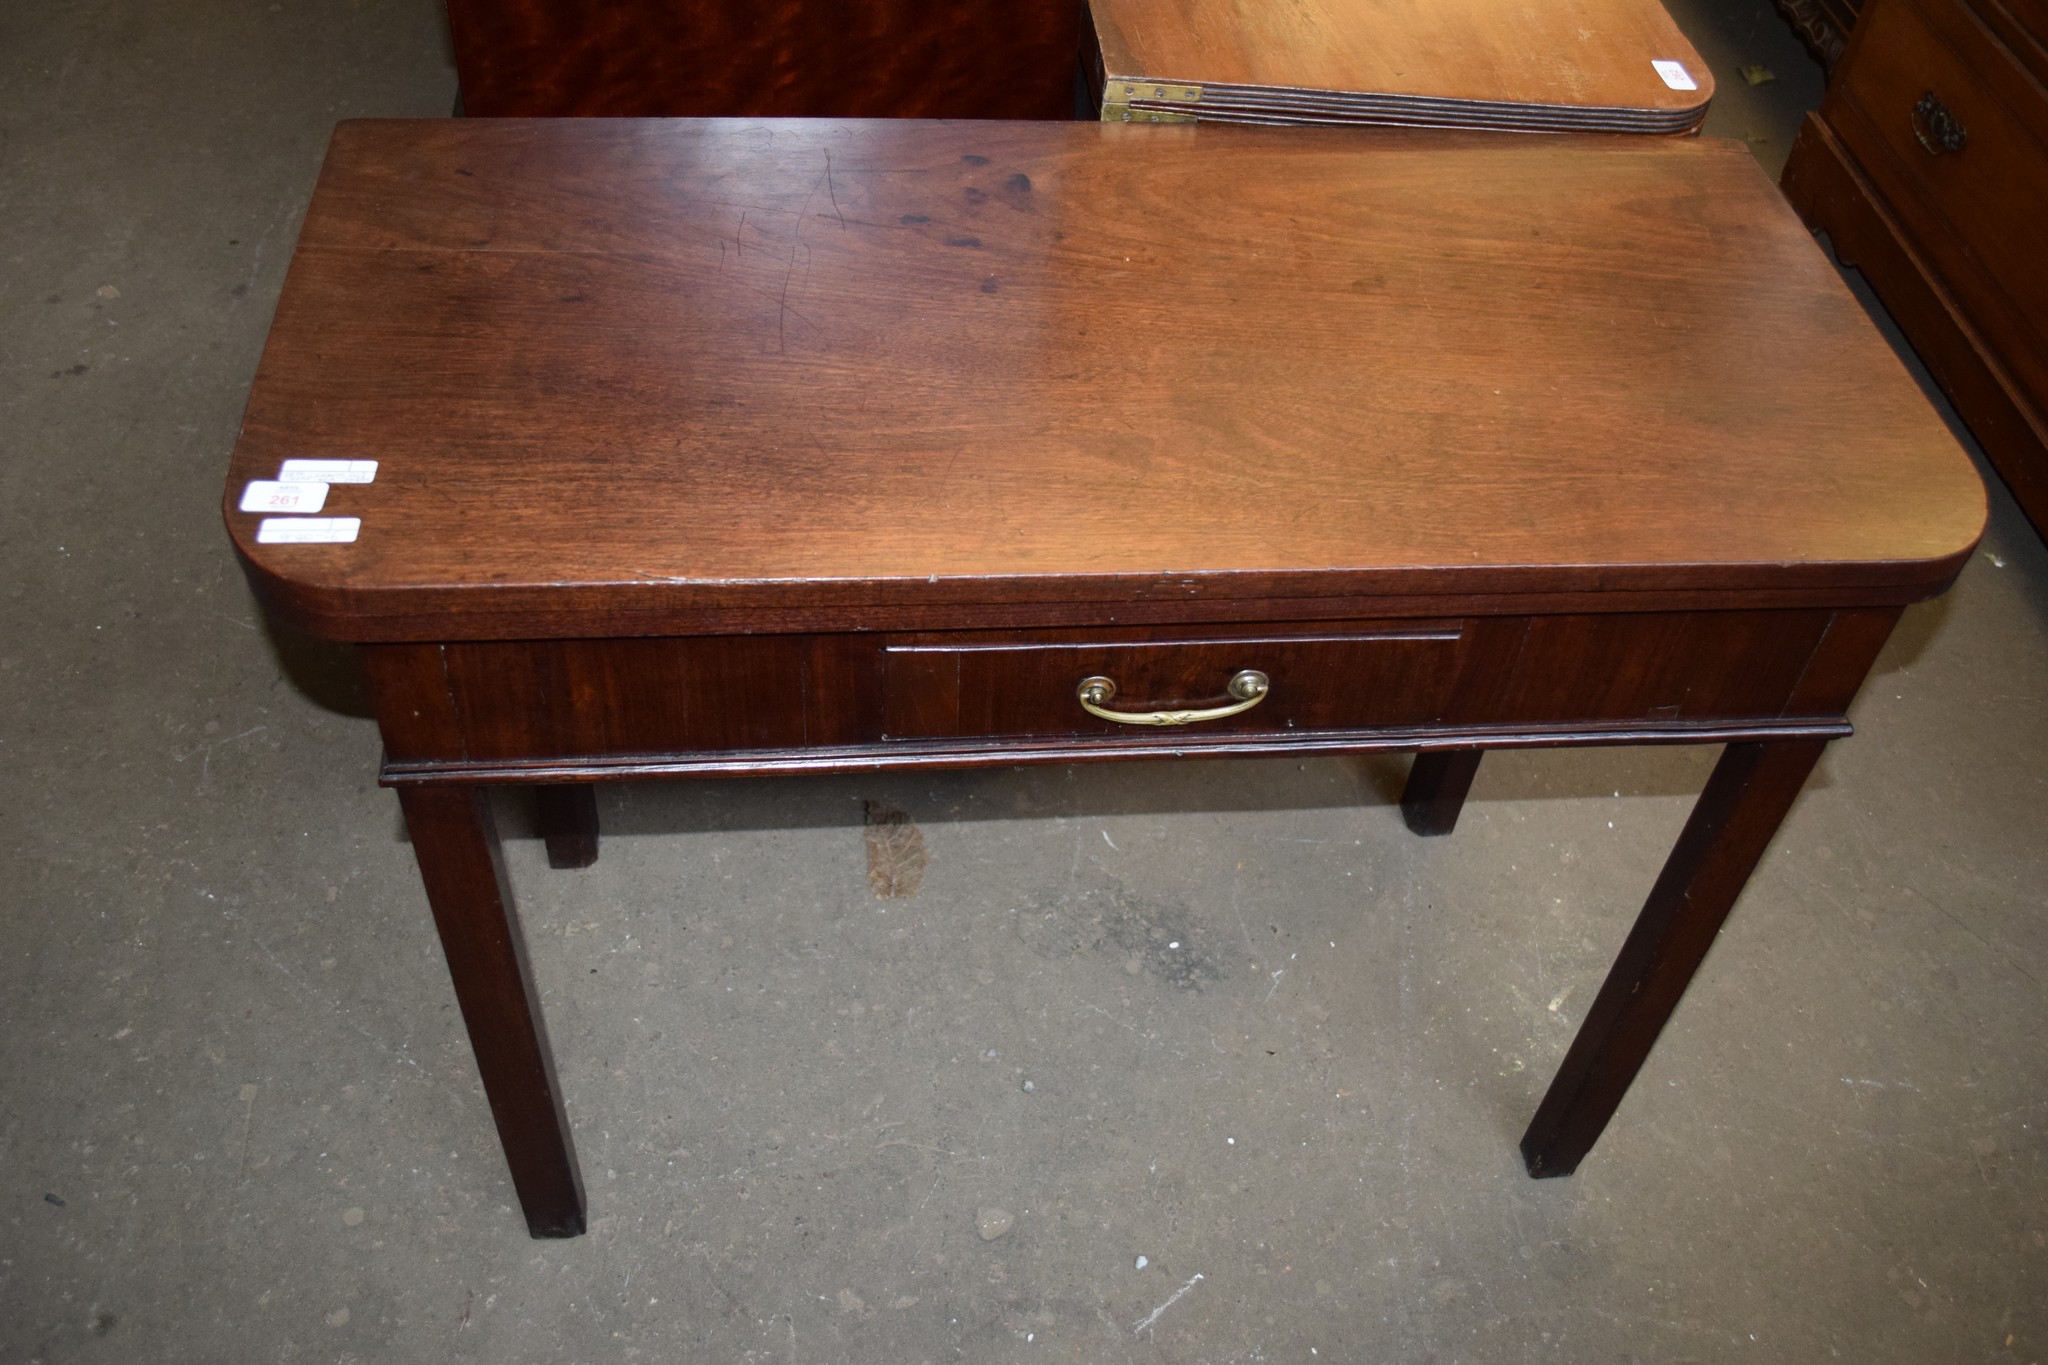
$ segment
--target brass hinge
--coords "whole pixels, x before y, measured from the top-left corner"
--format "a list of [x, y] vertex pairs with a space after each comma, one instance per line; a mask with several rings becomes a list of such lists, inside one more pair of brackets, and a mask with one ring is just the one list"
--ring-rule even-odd
[[1203, 91], [1201, 86], [1117, 79], [1105, 81], [1100, 115], [1103, 121], [1124, 122], [1179, 123], [1196, 121], [1196, 113], [1152, 108], [1131, 108], [1132, 101], [1165, 102], [1193, 105], [1200, 103]]

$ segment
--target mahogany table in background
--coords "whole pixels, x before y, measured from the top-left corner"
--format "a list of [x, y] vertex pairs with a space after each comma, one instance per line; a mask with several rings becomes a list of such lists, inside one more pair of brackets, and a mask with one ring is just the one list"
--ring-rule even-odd
[[473, 116], [745, 116], [1063, 119], [1073, 117], [1078, 66], [1080, 0], [447, 0], [463, 110]]
[[[492, 784], [544, 783], [556, 862], [596, 854], [592, 781], [1232, 754], [1419, 751], [1403, 809], [1420, 832], [1447, 833], [1486, 747], [1724, 742], [1724, 754], [1521, 1146], [1533, 1175], [1569, 1173], [1596, 1139], [1850, 701], [1904, 605], [1947, 586], [1980, 533], [1984, 494], [1965, 458], [1747, 152], [1735, 143], [1071, 124], [456, 122], [348, 123], [338, 130], [286, 283], [232, 464], [227, 521], [254, 588], [276, 618], [363, 647], [387, 755], [520, 1200], [535, 1235], [573, 1235], [585, 1218], [575, 1163], [485, 799]], [[362, 519], [353, 544], [259, 544], [239, 490], [301, 456], [380, 460], [375, 483], [333, 486], [324, 513]], [[1097, 709], [1234, 712], [1167, 728], [1098, 718]]]

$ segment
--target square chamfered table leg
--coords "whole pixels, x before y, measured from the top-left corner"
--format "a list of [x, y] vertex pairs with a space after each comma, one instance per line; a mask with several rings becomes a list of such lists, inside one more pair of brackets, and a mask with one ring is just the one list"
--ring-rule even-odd
[[1569, 1176], [1591, 1149], [1619, 1104], [1828, 741], [1819, 737], [1728, 744], [1519, 1146], [1531, 1176]]
[[417, 860], [468, 1033], [524, 1215], [534, 1237], [573, 1237], [585, 1230], [584, 1199], [570, 1132], [505, 874], [485, 787], [448, 785], [401, 788], [399, 794]]
[[587, 783], [541, 785], [535, 789], [538, 824], [545, 843], [549, 865], [556, 870], [578, 869], [592, 866], [598, 858], [600, 829], [594, 786]]
[[1417, 754], [1400, 799], [1403, 819], [1412, 832], [1425, 836], [1445, 836], [1453, 831], [1484, 753], [1482, 749], [1426, 751]]

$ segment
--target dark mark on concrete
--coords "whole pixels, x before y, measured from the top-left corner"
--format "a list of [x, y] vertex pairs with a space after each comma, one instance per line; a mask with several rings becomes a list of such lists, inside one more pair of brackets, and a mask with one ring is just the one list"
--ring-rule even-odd
[[1179, 989], [1199, 990], [1223, 978], [1223, 968], [1200, 946], [1201, 930], [1193, 914], [1187, 908], [1148, 901], [1117, 886], [1068, 892], [1051, 901], [1037, 901], [1018, 908], [1015, 921], [1019, 937], [1038, 955], [1056, 959], [1086, 955], [1100, 956], [1130, 974], [1149, 974]]
[[46, 1193], [43, 1198], [45, 1202], [57, 1207], [66, 1207], [66, 1201], [53, 1193]]
[[907, 813], [879, 801], [865, 801], [864, 806], [866, 824], [865, 839], [868, 857], [868, 879], [878, 898], [907, 898], [915, 896], [920, 888], [929, 857], [922, 833]]

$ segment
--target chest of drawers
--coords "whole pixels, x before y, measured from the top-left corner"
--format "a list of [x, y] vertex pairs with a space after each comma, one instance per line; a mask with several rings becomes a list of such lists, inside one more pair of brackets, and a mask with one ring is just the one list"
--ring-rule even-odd
[[1829, 233], [1841, 260], [1863, 270], [2038, 528], [2048, 531], [2048, 250], [2048, 13], [2037, 0], [1873, 0], [1862, 12], [1819, 112], [1809, 117], [1785, 169], [1784, 190], [1811, 227]]

